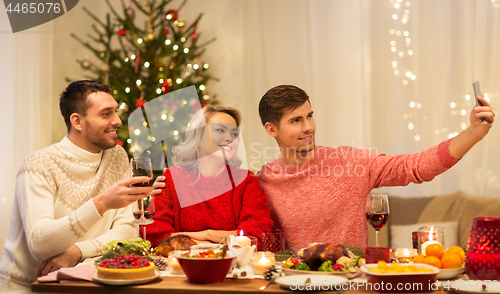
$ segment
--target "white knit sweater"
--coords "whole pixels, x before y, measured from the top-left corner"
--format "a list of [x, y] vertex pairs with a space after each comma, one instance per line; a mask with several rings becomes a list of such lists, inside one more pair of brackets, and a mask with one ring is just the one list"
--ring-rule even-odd
[[130, 173], [127, 156], [124, 150], [119, 146], [103, 151], [97, 154], [88, 152], [78, 147], [65, 137], [62, 141], [28, 155], [20, 166], [16, 179], [16, 190], [12, 210], [8, 237], [4, 246], [5, 250], [0, 266], [0, 293], [29, 293], [30, 284], [36, 280], [36, 271], [40, 262], [61, 253], [74, 244], [82, 251], [82, 259], [102, 254], [102, 246], [110, 241], [137, 237], [138, 231], [136, 226], [132, 224], [133, 218], [131, 206], [117, 210], [109, 210], [101, 217], [94, 205], [92, 198], [116, 182], [129, 177]]

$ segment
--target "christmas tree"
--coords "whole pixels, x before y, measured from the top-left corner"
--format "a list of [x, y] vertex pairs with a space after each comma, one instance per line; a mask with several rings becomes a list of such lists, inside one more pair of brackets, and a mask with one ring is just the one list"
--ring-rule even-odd
[[[110, 86], [113, 95], [119, 104], [119, 114], [123, 124], [118, 131], [118, 144], [122, 145], [130, 156], [139, 146], [134, 146], [130, 137], [127, 123], [130, 114], [136, 109], [143, 106], [146, 102], [166, 93], [191, 86], [195, 86], [201, 106], [217, 103], [215, 96], [210, 95], [207, 90], [207, 83], [214, 78], [208, 73], [209, 65], [200, 59], [207, 45], [215, 40], [214, 38], [202, 44], [197, 44], [200, 34], [196, 28], [203, 14], [199, 14], [195, 21], [189, 25], [183, 21], [179, 20], [179, 13], [187, 0], [183, 1], [177, 9], [171, 9], [167, 7], [174, 0], [130, 0], [128, 8], [121, 0], [122, 15], [106, 0], [111, 13], [106, 14], [106, 20], [102, 21], [84, 7], [84, 11], [97, 22], [92, 27], [96, 35], [87, 35], [93, 44], [84, 41], [74, 34], [72, 36], [96, 55], [100, 61], [98, 65], [87, 58], [77, 60], [83, 68], [91, 73], [88, 78], [100, 81]], [[183, 106], [181, 101], [179, 105], [174, 105], [164, 112], [163, 117], [173, 121], [175, 114]], [[177, 124], [182, 125], [181, 130], [188, 124], [190, 118], [184, 118], [188, 121], [176, 120]], [[171, 142], [166, 145], [162, 142], [164, 151], [173, 147]], [[145, 17], [140, 21], [135, 12], [141, 12]], [[142, 22], [142, 27], [135, 22]], [[177, 135], [174, 140], [179, 140]]]

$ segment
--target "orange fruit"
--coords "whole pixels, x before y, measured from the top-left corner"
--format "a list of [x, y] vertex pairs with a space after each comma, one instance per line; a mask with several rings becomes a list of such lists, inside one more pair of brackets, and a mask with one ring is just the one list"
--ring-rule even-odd
[[461, 247], [457, 246], [451, 246], [444, 252], [447, 253], [452, 252], [458, 255], [462, 261], [462, 263], [464, 262], [465, 258], [465, 253], [463, 249]]
[[448, 269], [459, 268], [462, 266], [463, 262], [460, 257], [460, 256], [453, 252], [446, 252], [441, 259], [442, 268], [444, 269]]
[[442, 266], [441, 261], [438, 257], [434, 256], [426, 256], [424, 259], [424, 263], [430, 265], [434, 266], [440, 269]]
[[435, 244], [431, 244], [426, 247], [425, 254], [427, 256], [433, 256], [439, 258], [441, 258], [444, 254], [444, 248], [441, 244], [437, 243], [433, 243]]
[[423, 255], [417, 255], [414, 260], [414, 263], [424, 263], [424, 260], [425, 256]]

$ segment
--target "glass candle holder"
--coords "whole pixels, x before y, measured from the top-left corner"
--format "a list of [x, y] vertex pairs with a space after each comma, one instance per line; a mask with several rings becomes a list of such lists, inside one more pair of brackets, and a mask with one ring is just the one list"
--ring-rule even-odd
[[470, 279], [479, 280], [500, 280], [500, 218], [496, 217], [479, 217], [474, 219], [467, 247], [467, 251], [465, 261], [465, 269]]
[[391, 255], [392, 249], [387, 247], [367, 247], [365, 250], [365, 259], [367, 264], [372, 263], [377, 263], [380, 261], [384, 261], [388, 263], [392, 262], [391, 261]]
[[414, 231], [413, 233], [412, 231], [412, 246], [415, 250], [416, 248], [418, 253], [418, 231]]
[[253, 236], [246, 236], [250, 239], [251, 243], [251, 246], [255, 245], [256, 249], [254, 250], [257, 250], [258, 246], [258, 238]]
[[437, 226], [428, 226], [419, 228], [418, 233], [418, 253], [426, 256], [425, 251], [427, 246], [438, 243], [444, 246], [444, 228]]
[[397, 248], [394, 254], [394, 256], [400, 264], [401, 263], [413, 263], [414, 260], [418, 253], [417, 249], [409, 248]]
[[184, 273], [181, 266], [178, 261], [174, 255], [176, 251], [170, 251], [168, 254], [168, 265], [170, 273], [175, 275], [184, 274]]
[[252, 258], [251, 264], [252, 266], [253, 273], [256, 275], [263, 275], [268, 268], [276, 264], [275, 256], [274, 253], [270, 252], [255, 252]]
[[282, 230], [274, 229], [276, 230], [272, 230], [264, 231], [262, 233], [262, 240], [263, 250], [265, 251], [269, 251], [273, 253], [275, 253], [281, 251], [285, 249], [285, 240], [284, 231]]

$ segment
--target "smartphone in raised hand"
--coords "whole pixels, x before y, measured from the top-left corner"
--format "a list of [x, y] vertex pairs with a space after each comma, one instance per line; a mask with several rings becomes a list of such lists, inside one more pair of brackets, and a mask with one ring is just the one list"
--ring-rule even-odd
[[[483, 106], [481, 102], [477, 99], [477, 96], [481, 96], [480, 85], [479, 86], [479, 81], [474, 81], [473, 84], [474, 93], [476, 102], [476, 106]], [[479, 119], [482, 121], [486, 120], [485, 119], [485, 117], [480, 117]]]

